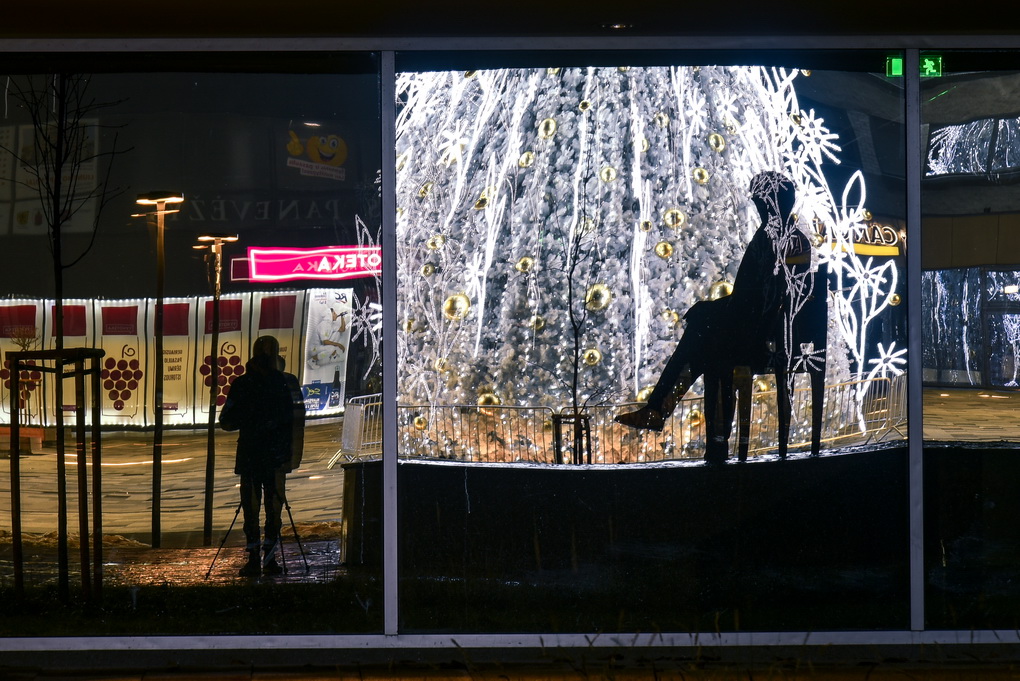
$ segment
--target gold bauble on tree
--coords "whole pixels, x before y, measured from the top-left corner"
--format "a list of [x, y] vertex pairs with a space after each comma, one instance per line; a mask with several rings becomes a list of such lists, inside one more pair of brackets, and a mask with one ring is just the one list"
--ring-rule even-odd
[[547, 74], [550, 75], [558, 75], [560, 71], [560, 68], [556, 67], [551, 67], [547, 68]]
[[864, 209], [862, 213], [862, 216], [863, 220], [867, 221], [871, 221], [873, 219], [873, 215], [870, 210], [866, 209]]
[[522, 168], [526, 168], [531, 166], [534, 162], [535, 156], [533, 152], [529, 150], [524, 152], [518, 159], [518, 166]]
[[591, 102], [588, 100], [583, 100], [578, 104], [578, 109], [583, 112], [588, 111], [591, 107]]
[[650, 144], [647, 138], [643, 136], [641, 136], [635, 139], [635, 147], [640, 153], [644, 153], [648, 152], [650, 148]]
[[662, 319], [671, 327], [675, 327], [680, 322], [681, 318], [680, 314], [675, 310], [667, 308], [661, 314]]
[[597, 283], [590, 286], [587, 291], [585, 297], [585, 307], [590, 311], [601, 311], [608, 307], [612, 299], [612, 293], [606, 285], [601, 283]]
[[426, 277], [430, 277], [434, 274], [436, 270], [435, 266], [431, 263], [426, 263], [421, 267], [421, 272], [422, 276]]
[[476, 70], [469, 70], [464, 72], [464, 78], [466, 79], [470, 79], [476, 76]]
[[722, 134], [716, 133], [709, 134], [708, 141], [709, 147], [714, 151], [720, 153], [726, 148], [726, 141]]
[[732, 282], [724, 281], [719, 281], [712, 284], [709, 293], [709, 298], [712, 300], [716, 300], [731, 295], [733, 288]]
[[534, 259], [529, 256], [522, 256], [513, 267], [519, 272], [524, 273], [530, 273], [534, 267]]
[[901, 304], [902, 300], [901, 295], [893, 293], [889, 298], [889, 304], [892, 306], [897, 306]]
[[532, 315], [527, 322], [527, 326], [536, 332], [541, 330], [545, 327], [546, 323], [545, 319], [540, 315]]
[[442, 307], [442, 311], [445, 317], [452, 321], [459, 321], [464, 319], [470, 311], [471, 302], [467, 295], [459, 293], [450, 296], [445, 300]]
[[583, 351], [582, 356], [582, 360], [584, 364], [590, 367], [595, 366], [600, 363], [602, 359], [602, 352], [596, 348], [588, 348]]
[[648, 232], [651, 231], [654, 225], [651, 220], [643, 220], [639, 222], [639, 229], [644, 232]]
[[690, 426], [694, 428], [701, 426], [704, 422], [704, 416], [701, 411], [696, 409], [692, 409], [687, 416], [687, 421]]
[[557, 121], [553, 118], [547, 118], [542, 120], [538, 127], [539, 135], [542, 139], [550, 139], [555, 135], [557, 128]]
[[758, 393], [767, 392], [771, 390], [771, 386], [767, 379], [759, 377], [753, 381], [753, 387], [754, 391]]
[[604, 182], [608, 183], [614, 181], [617, 177], [617, 172], [615, 168], [611, 166], [606, 166], [601, 169], [600, 174], [600, 179]]
[[446, 237], [440, 234], [430, 236], [426, 243], [426, 247], [430, 250], [438, 250], [444, 246], [446, 242]]
[[495, 392], [480, 392], [477, 402], [480, 412], [487, 414], [494, 413], [494, 410], [484, 408], [487, 407], [494, 407], [503, 404], [500, 398]]
[[641, 402], [647, 402], [653, 391], [655, 386], [646, 386], [639, 391], [636, 396], [636, 401]]
[[708, 183], [709, 179], [709, 173], [705, 168], [697, 167], [692, 172], [692, 177], [696, 183], [703, 185]]
[[653, 119], [655, 124], [660, 128], [664, 128], [668, 127], [670, 120], [669, 115], [663, 112], [659, 112], [654, 115]]
[[435, 359], [433, 365], [435, 370], [440, 372], [445, 370], [447, 366], [447, 359], [443, 357], [439, 357]]
[[416, 430], [423, 431], [427, 429], [428, 425], [428, 420], [425, 416], [419, 415], [414, 417], [413, 422], [413, 426]]
[[416, 319], [412, 318], [408, 318], [404, 320], [403, 328], [406, 333], [410, 333], [414, 331]]
[[426, 198], [430, 194], [433, 187], [435, 183], [428, 181], [423, 183], [419, 190], [418, 194], [420, 198]]
[[410, 157], [410, 152], [403, 152], [397, 156], [396, 161], [396, 170], [399, 171], [403, 170], [403, 169]]
[[673, 208], [663, 212], [663, 220], [666, 226], [676, 230], [682, 229], [687, 221], [687, 216], [683, 211], [677, 208]]
[[674, 251], [673, 245], [667, 241], [661, 241], [656, 244], [654, 251], [655, 250], [656, 255], [663, 259], [667, 259], [673, 255]]

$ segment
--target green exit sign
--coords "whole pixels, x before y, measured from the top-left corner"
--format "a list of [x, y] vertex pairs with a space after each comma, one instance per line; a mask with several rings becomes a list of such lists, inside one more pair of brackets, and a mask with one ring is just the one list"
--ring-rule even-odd
[[[920, 59], [920, 73], [921, 77], [938, 77], [942, 76], [942, 55], [922, 55]], [[900, 56], [888, 56], [886, 59], [886, 73], [887, 77], [902, 77], [904, 74], [904, 58]]]

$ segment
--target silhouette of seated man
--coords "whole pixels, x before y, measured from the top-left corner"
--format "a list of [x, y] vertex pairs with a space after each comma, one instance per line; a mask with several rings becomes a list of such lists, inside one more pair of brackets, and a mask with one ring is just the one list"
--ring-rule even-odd
[[[761, 224], [754, 234], [739, 265], [731, 295], [714, 300], [699, 301], [685, 313], [685, 330], [644, 407], [618, 416], [614, 420], [629, 427], [661, 431], [676, 405], [697, 378], [709, 371], [717, 375], [760, 354], [771, 337], [778, 314], [788, 291], [790, 271], [786, 264], [792, 257], [809, 255], [810, 242], [796, 227], [792, 212], [795, 201], [794, 184], [780, 172], [768, 171], [757, 174], [751, 181], [750, 194], [761, 218]], [[732, 398], [724, 396], [721, 402], [732, 410]]]

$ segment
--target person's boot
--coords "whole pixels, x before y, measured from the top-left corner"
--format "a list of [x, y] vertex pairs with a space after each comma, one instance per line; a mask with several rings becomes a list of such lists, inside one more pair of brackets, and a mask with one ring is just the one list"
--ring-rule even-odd
[[283, 569], [276, 560], [275, 555], [275, 545], [274, 548], [266, 549], [264, 553], [264, 558], [262, 564], [262, 573], [266, 575], [278, 575], [283, 573]]
[[619, 423], [632, 428], [653, 430], [659, 432], [663, 430], [665, 423], [665, 418], [659, 411], [647, 405], [635, 411], [617, 415], [614, 420]]
[[239, 575], [243, 577], [258, 577], [261, 573], [261, 563], [258, 550], [256, 549], [248, 552], [249, 556], [247, 561], [243, 567], [239, 570]]

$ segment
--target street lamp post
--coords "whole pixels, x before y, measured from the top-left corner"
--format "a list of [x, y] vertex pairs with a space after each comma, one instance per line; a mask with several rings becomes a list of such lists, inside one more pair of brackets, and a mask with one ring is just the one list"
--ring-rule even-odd
[[146, 215], [155, 215], [157, 230], [156, 306], [154, 317], [155, 372], [154, 379], [154, 423], [153, 446], [152, 512], [151, 546], [158, 549], [161, 544], [160, 516], [163, 412], [163, 377], [164, 373], [163, 336], [164, 283], [165, 273], [164, 236], [164, 219], [166, 214], [178, 212], [177, 208], [167, 210], [167, 204], [179, 204], [185, 200], [181, 192], [157, 191], [138, 195], [136, 203], [143, 206], [155, 206], [155, 210], [147, 212]]
[[200, 244], [194, 248], [204, 248], [208, 243], [213, 259], [213, 296], [211, 337], [210, 392], [204, 507], [203, 542], [204, 546], [212, 546], [213, 505], [216, 449], [215, 444], [216, 412], [218, 407], [219, 345], [219, 320], [222, 268], [222, 247], [224, 243], [232, 243], [238, 240], [238, 235], [210, 234], [197, 237]]

